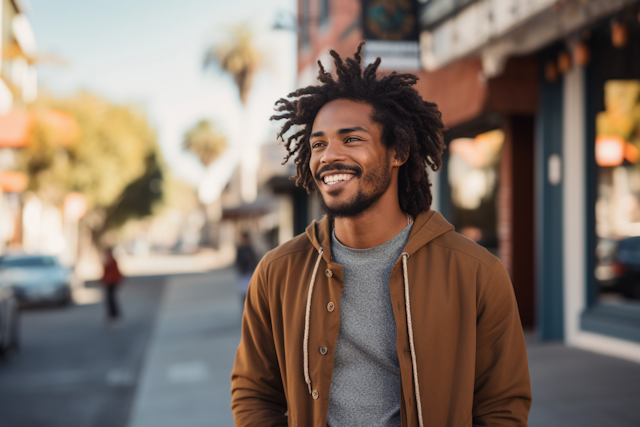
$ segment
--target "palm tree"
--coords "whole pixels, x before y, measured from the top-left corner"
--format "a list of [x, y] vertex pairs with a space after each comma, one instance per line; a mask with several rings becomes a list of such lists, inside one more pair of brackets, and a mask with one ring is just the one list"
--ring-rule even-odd
[[203, 166], [207, 167], [221, 155], [227, 147], [227, 139], [216, 125], [207, 120], [201, 120], [185, 134], [182, 144], [183, 149], [191, 152], [198, 157]]
[[[215, 65], [233, 78], [238, 89], [241, 102], [244, 107], [246, 106], [255, 76], [264, 67], [265, 63], [263, 56], [256, 46], [254, 34], [250, 27], [244, 23], [231, 27], [227, 40], [209, 49], [204, 58], [204, 66]], [[255, 200], [257, 193], [257, 169], [259, 161], [257, 146], [251, 141], [243, 140], [242, 155], [240, 159], [240, 177], [241, 197], [246, 203]]]
[[264, 59], [262, 55], [255, 45], [255, 38], [253, 32], [249, 26], [245, 24], [241, 24], [232, 27], [228, 39], [224, 42], [212, 47], [206, 54], [204, 60], [204, 64], [205, 68], [211, 65], [216, 65], [224, 72], [229, 74], [233, 79], [239, 91], [240, 98], [243, 105], [246, 105], [248, 96], [251, 89], [254, 77], [264, 66]]

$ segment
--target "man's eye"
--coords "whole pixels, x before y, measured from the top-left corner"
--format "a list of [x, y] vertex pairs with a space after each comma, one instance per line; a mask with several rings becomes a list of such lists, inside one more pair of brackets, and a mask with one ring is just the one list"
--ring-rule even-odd
[[355, 137], [349, 137], [344, 141], [347, 142], [356, 141], [360, 141], [360, 139]]
[[312, 143], [311, 147], [314, 148], [316, 148], [322, 145], [322, 143], [320, 142], [316, 142]]

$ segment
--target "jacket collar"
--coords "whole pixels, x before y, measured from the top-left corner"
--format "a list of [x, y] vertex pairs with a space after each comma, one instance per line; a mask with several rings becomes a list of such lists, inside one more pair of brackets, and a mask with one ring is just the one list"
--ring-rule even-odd
[[[449, 231], [454, 230], [454, 227], [437, 211], [430, 210], [420, 213], [414, 220], [413, 227], [404, 251], [411, 255], [435, 238]], [[329, 264], [331, 261], [331, 247], [332, 225], [327, 216], [318, 222], [314, 221], [306, 228], [306, 233], [316, 250], [323, 248], [323, 259]]]

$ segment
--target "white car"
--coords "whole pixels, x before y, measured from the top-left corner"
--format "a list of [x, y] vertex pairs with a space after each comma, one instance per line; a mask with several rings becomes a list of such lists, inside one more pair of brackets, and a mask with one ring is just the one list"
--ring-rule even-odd
[[9, 283], [13, 288], [15, 294], [21, 305], [34, 305], [51, 303], [66, 305], [71, 302], [71, 291], [72, 269], [62, 266], [56, 257], [47, 255], [5, 255], [0, 258], [0, 280]]

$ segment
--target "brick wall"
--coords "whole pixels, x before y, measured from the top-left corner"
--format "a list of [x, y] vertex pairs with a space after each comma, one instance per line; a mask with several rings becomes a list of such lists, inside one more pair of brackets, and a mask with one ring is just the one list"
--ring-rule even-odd
[[[298, 23], [300, 30], [298, 40], [298, 73], [299, 77], [305, 74], [317, 75], [317, 60], [323, 58], [326, 67], [325, 58], [329, 49], [334, 49], [342, 56], [351, 56], [362, 39], [362, 30], [360, 24], [361, 4], [359, 0], [329, 0], [329, 18], [326, 25], [320, 24], [321, 0], [298, 0]], [[309, 41], [308, 45], [303, 45], [303, 33], [306, 22], [309, 33], [308, 37]], [[308, 84], [308, 78], [299, 78], [304, 84]], [[306, 2], [307, 8], [303, 7]], [[306, 16], [303, 15], [306, 9]]]

